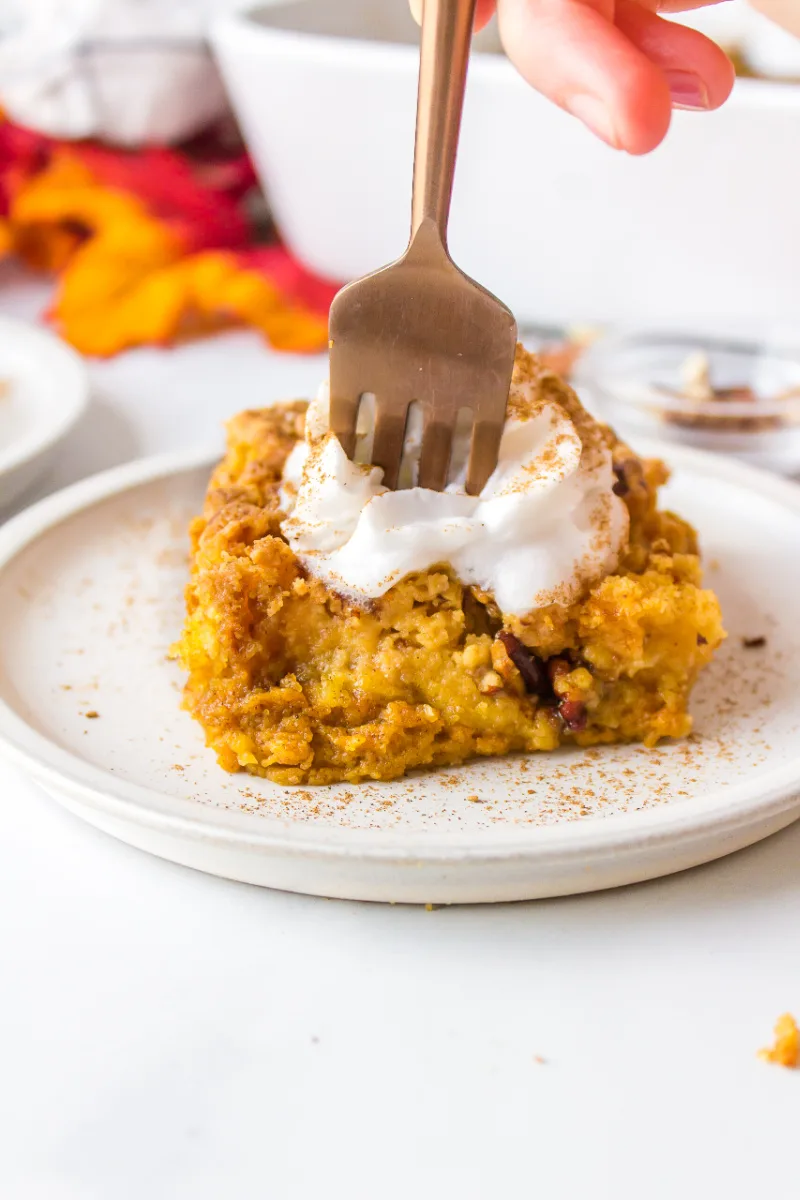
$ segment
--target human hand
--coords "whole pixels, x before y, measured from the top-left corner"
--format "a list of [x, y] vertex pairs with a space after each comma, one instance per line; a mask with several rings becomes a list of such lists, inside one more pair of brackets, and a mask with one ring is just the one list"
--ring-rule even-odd
[[[610, 146], [638, 155], [656, 148], [668, 131], [673, 107], [703, 111], [718, 108], [728, 98], [734, 81], [734, 70], [723, 50], [700, 32], [664, 19], [657, 13], [702, 7], [716, 0], [497, 0], [500, 34], [508, 56], [526, 80], [561, 107], [575, 115]], [[479, 28], [489, 20], [495, 8], [495, 0], [478, 0], [477, 17]], [[791, 3], [795, 0], [757, 0], [761, 8]], [[423, 0], [410, 0], [418, 20]]]

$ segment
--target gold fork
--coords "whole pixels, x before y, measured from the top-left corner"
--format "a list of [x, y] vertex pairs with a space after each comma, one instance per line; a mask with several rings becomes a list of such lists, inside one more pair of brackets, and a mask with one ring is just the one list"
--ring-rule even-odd
[[354, 455], [358, 410], [364, 394], [375, 395], [375, 423], [372, 462], [384, 470], [384, 484], [392, 490], [397, 486], [410, 404], [416, 401], [423, 409], [423, 431], [418, 486], [442, 491], [447, 483], [456, 419], [464, 408], [471, 414], [471, 438], [465, 489], [472, 494], [480, 492], [496, 466], [514, 360], [517, 331], [512, 313], [497, 299], [454, 266], [447, 249], [447, 228], [476, 0], [425, 0], [422, 26], [410, 246], [399, 261], [340, 290], [330, 311], [331, 427], [349, 458]]

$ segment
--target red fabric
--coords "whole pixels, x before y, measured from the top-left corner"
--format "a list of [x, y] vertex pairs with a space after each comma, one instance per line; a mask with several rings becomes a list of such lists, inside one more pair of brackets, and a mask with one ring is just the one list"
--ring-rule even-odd
[[333, 299], [341, 285], [315, 275], [306, 268], [281, 244], [254, 247], [242, 252], [237, 256], [242, 265], [259, 272], [272, 281], [280, 292], [314, 312], [326, 315]]
[[252, 241], [253, 231], [243, 203], [244, 198], [256, 185], [256, 177], [250, 159], [243, 153], [233, 158], [220, 158], [215, 162], [196, 162], [180, 152], [166, 148], [151, 148], [131, 152], [114, 150], [92, 143], [79, 143], [72, 149], [100, 182], [139, 197], [156, 217], [181, 231], [188, 251], [208, 249], [235, 249], [246, 246]]
[[[34, 133], [4, 120], [0, 113], [0, 220], [7, 217], [10, 234], [5, 252], [18, 251], [35, 268], [53, 263], [61, 279], [61, 296], [54, 305], [62, 304], [65, 282], [70, 272], [73, 255], [94, 230], [72, 229], [66, 216], [61, 227], [68, 237], [61, 242], [64, 257], [33, 254], [25, 229], [15, 225], [14, 197], [23, 195], [26, 184], [35, 188], [36, 179], [63, 150], [80, 162], [98, 186], [131, 196], [140, 201], [149, 216], [176, 234], [183, 257], [218, 251], [231, 252], [242, 269], [257, 273], [270, 283], [288, 305], [296, 308], [300, 325], [303, 311], [316, 320], [315, 344], [308, 349], [319, 349], [326, 339], [325, 324], [328, 310], [339, 285], [312, 273], [277, 240], [273, 231], [257, 227], [251, 214], [263, 209], [254, 193], [258, 185], [253, 165], [245, 151], [224, 129], [211, 129], [181, 148], [153, 147], [134, 150], [118, 149], [90, 141], [66, 143]], [[38, 230], [33, 237], [46, 240], [47, 230]], [[272, 240], [264, 245], [263, 237], [272, 234]], [[51, 236], [57, 238], [57, 218]]]

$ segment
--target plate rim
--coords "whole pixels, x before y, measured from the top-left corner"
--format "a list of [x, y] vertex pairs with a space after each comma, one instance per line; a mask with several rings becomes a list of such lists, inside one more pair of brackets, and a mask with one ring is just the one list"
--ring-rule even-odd
[[[800, 807], [800, 749], [796, 759], [766, 772], [754, 800], [752, 788], [740, 783], [718, 791], [716, 802], [702, 797], [630, 812], [505, 831], [450, 832], [307, 826], [287, 818], [263, 817], [230, 809], [218, 809], [120, 778], [61, 747], [28, 723], [0, 695], [0, 754], [52, 791], [65, 790], [96, 810], [145, 828], [194, 840], [220, 842], [245, 850], [333, 858], [369, 857], [384, 860], [424, 859], [425, 864], [550, 858], [555, 854], [568, 861], [590, 851], [594, 857], [627, 850], [633, 845], [655, 847], [677, 840], [692, 841], [715, 831], [732, 831]], [[10, 519], [0, 530], [0, 586], [5, 568], [28, 546], [66, 520], [134, 488], [210, 467], [220, 452], [206, 447], [139, 459], [105, 471], [58, 491]], [[664, 456], [671, 467], [708, 474], [771, 499], [800, 516], [800, 485], [743, 463], [698, 450], [639, 439], [644, 453]]]
[[64, 381], [59, 393], [64, 409], [54, 410], [54, 421], [41, 430], [34, 430], [0, 450], [0, 481], [30, 464], [54, 447], [69, 434], [87, 410], [90, 396], [90, 381], [86, 366], [81, 355], [55, 334], [36, 323], [0, 314], [0, 336], [11, 336], [25, 352], [27, 342], [30, 348], [27, 353], [33, 353], [60, 378]]

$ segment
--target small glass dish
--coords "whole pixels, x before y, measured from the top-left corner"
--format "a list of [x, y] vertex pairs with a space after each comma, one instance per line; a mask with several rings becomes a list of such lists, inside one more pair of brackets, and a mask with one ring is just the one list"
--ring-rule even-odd
[[603, 337], [585, 350], [576, 363], [573, 384], [585, 394], [588, 405], [623, 436], [648, 436], [731, 455], [755, 465], [786, 475], [800, 474], [800, 354], [762, 344], [671, 334], [643, 333]]

